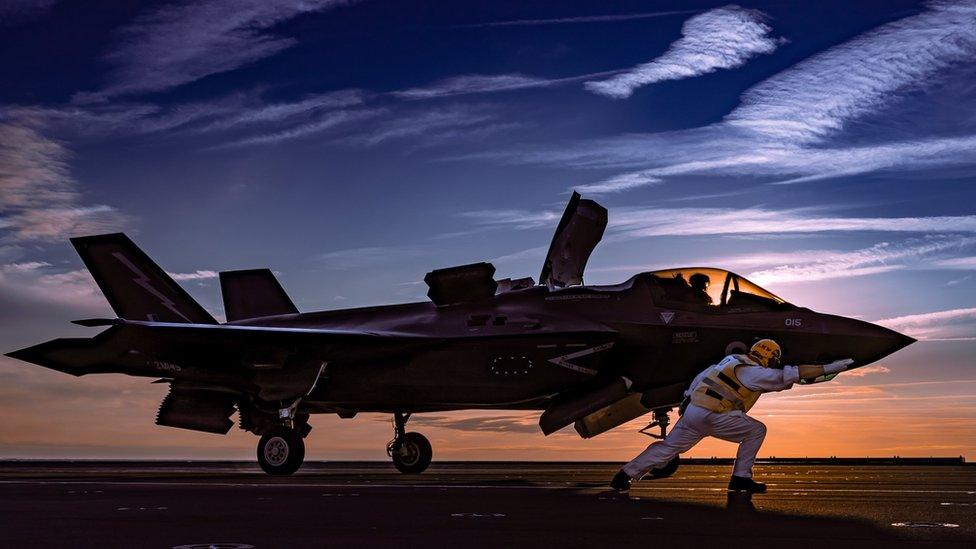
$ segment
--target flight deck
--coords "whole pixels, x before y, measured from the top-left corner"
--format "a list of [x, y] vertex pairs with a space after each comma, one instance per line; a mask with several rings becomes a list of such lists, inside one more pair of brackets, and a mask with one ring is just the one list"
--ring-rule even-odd
[[255, 464], [239, 462], [63, 462], [13, 461], [0, 464], [0, 547], [231, 547], [240, 548], [404, 546], [479, 547], [524, 546], [575, 547], [645, 546], [664, 547], [735, 546], [788, 548], [885, 546], [973, 547], [976, 542], [976, 466], [950, 461], [934, 464], [757, 463], [756, 477], [770, 485], [767, 495], [729, 495], [725, 488], [731, 466], [712, 462], [685, 463], [673, 478], [636, 483], [629, 495], [614, 494], [604, 486], [620, 464], [606, 463], [476, 462], [435, 463], [422, 475], [403, 475], [386, 462], [307, 462], [294, 477], [268, 477]]

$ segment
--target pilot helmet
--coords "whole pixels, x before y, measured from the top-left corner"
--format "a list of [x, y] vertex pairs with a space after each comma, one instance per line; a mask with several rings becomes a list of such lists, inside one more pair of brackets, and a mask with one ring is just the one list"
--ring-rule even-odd
[[770, 339], [761, 339], [752, 346], [747, 356], [754, 361], [763, 366], [769, 368], [781, 368], [782, 351], [778, 343]]
[[694, 273], [689, 279], [690, 285], [694, 288], [703, 290], [707, 289], [710, 283], [710, 278], [703, 273]]

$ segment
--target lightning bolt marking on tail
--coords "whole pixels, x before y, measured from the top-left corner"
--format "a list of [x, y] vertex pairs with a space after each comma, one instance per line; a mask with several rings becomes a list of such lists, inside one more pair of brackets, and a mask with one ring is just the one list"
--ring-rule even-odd
[[[183, 314], [175, 307], [175, 303], [161, 292], [152, 286], [150, 278], [137, 267], [123, 254], [119, 252], [115, 252], [111, 254], [137, 276], [131, 280], [160, 300], [160, 304], [188, 322], [188, 324], [193, 322]], [[150, 316], [150, 320], [153, 320]]]

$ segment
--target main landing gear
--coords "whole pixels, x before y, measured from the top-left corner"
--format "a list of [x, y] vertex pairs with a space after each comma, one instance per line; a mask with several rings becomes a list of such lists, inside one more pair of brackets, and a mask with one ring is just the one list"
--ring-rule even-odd
[[432, 459], [432, 447], [427, 438], [418, 432], [405, 432], [405, 425], [411, 414], [407, 413], [395, 412], [393, 417], [394, 429], [394, 439], [387, 444], [387, 452], [396, 467], [401, 473], [410, 474], [418, 474], [427, 469]]
[[[667, 429], [670, 423], [669, 414], [671, 408], [659, 408], [652, 411], [653, 421], [638, 432], [659, 440], [664, 440], [667, 436]], [[646, 474], [653, 479], [666, 478], [672, 476], [677, 470], [680, 464], [680, 456], [676, 456], [663, 466], [650, 469]], [[660, 435], [649, 432], [648, 431], [656, 427], [660, 429]]]
[[263, 417], [253, 413], [249, 415], [249, 422], [261, 421], [264, 426], [262, 435], [257, 446], [257, 456], [259, 464], [266, 473], [273, 476], [286, 476], [295, 473], [303, 464], [305, 453], [304, 437], [311, 430], [307, 422], [308, 414], [299, 414], [296, 418], [297, 400], [292, 406], [279, 410], [277, 422], [271, 414], [265, 414]]

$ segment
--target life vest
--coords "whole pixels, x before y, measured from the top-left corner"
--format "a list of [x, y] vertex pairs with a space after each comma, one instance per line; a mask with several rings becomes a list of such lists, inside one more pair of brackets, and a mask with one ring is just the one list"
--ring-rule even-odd
[[690, 397], [691, 403], [711, 411], [721, 413], [736, 410], [748, 411], [756, 402], [762, 392], [750, 390], [739, 381], [735, 374], [735, 367], [740, 366], [754, 366], [758, 365], [744, 355], [729, 355], [719, 363], [711, 367], [708, 372], [692, 390]]

